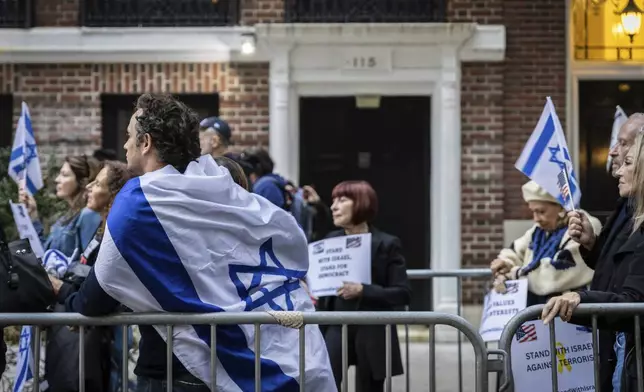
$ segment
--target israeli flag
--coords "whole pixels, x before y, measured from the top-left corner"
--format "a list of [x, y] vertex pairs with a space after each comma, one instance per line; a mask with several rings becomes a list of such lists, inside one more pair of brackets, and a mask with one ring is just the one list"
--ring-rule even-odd
[[77, 254], [78, 250], [77, 249], [72, 257], [68, 257], [62, 252], [56, 249], [50, 249], [45, 252], [42, 260], [45, 270], [51, 275], [59, 279], [63, 278], [68, 269], [70, 264]]
[[[551, 99], [548, 96], [546, 104], [537, 125], [525, 146], [519, 158], [515, 163], [515, 167], [543, 188], [560, 202], [566, 209], [571, 210], [578, 207], [581, 196], [580, 188], [574, 170], [562, 128]], [[558, 182], [559, 175], [562, 170], [566, 171], [569, 183], [568, 190], [572, 198], [573, 203], [567, 203], [567, 198], [562, 195]]]
[[[169, 166], [130, 180], [117, 195], [109, 214], [99, 254], [94, 268], [99, 284], [109, 295], [136, 312], [180, 312], [197, 313], [263, 311], [315, 311], [312, 302], [300, 283], [308, 271], [308, 249], [305, 237], [292, 215], [259, 196], [248, 192], [236, 184], [226, 169], [218, 166], [208, 154], [189, 164], [184, 174]], [[174, 328], [174, 354], [193, 375], [210, 385], [210, 353], [213, 348], [217, 356], [217, 388], [227, 391], [254, 391], [254, 325], [223, 325], [217, 327], [216, 347], [212, 347], [208, 325], [191, 325]], [[299, 331], [278, 325], [262, 325], [260, 335], [262, 391], [299, 391]], [[325, 344], [318, 326], [305, 326], [305, 389], [314, 392], [337, 391]], [[167, 340], [166, 327], [155, 327], [162, 338]]]
[[[628, 117], [619, 105], [618, 105], [615, 112], [614, 117], [609, 148], [609, 153], [617, 143], [617, 141], [619, 130], [623, 124], [627, 121]], [[607, 172], [611, 172], [612, 161], [612, 157], [608, 154], [606, 168]]]
[[25, 188], [28, 193], [33, 196], [37, 191], [43, 187], [43, 181], [36, 143], [28, 107], [26, 103], [22, 101], [22, 112], [17, 124], [15, 136], [10, 158], [8, 172], [11, 178], [21, 186], [21, 181], [25, 181]]
[[19, 352], [16, 375], [15, 376], [13, 388], [13, 392], [21, 392], [23, 389], [27, 381], [33, 378], [31, 367], [32, 366], [31, 345], [31, 326], [22, 326], [19, 342]]

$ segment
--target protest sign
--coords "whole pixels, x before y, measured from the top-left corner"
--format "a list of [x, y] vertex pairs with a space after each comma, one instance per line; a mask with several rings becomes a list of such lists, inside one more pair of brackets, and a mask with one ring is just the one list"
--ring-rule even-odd
[[[525, 392], [542, 392], [546, 386], [550, 387], [552, 378], [551, 373], [550, 343], [549, 326], [538, 320], [524, 323], [515, 334], [512, 344], [511, 353], [512, 372], [515, 386], [515, 390]], [[587, 392], [595, 391], [592, 343], [592, 335], [589, 328], [566, 323], [557, 317], [554, 321], [556, 334], [555, 353], [558, 381], [558, 392], [579, 391]]]
[[309, 268], [307, 279], [312, 295], [317, 297], [326, 296], [336, 296], [339, 288], [346, 282], [353, 282], [367, 284], [371, 284], [371, 233], [330, 238], [315, 242], [309, 245]]
[[20, 238], [29, 240], [32, 249], [34, 253], [38, 258], [42, 258], [44, 254], [44, 250], [40, 240], [31, 220], [27, 212], [26, 205], [19, 203], [16, 204], [10, 201], [10, 205]]
[[496, 292], [493, 288], [485, 297], [482, 318], [479, 333], [485, 342], [498, 341], [505, 326], [514, 315], [525, 308], [527, 300], [528, 283], [526, 279], [510, 281], [505, 281], [506, 291], [504, 294]]

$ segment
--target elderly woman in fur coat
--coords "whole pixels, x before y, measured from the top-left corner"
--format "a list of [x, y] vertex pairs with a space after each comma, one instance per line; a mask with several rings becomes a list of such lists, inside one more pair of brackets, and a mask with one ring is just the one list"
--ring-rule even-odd
[[[530, 181], [522, 186], [522, 194], [532, 213], [535, 224], [522, 236], [514, 241], [509, 248], [504, 248], [490, 265], [495, 279], [494, 288], [501, 293], [505, 291], [505, 281], [526, 278], [528, 282], [528, 291], [527, 306], [545, 303], [550, 297], [586, 286], [591, 281], [594, 271], [586, 265], [580, 254], [579, 244], [571, 239], [568, 233], [567, 213], [559, 201], [534, 182]], [[601, 229], [600, 221], [583, 211], [588, 217], [597, 235]]]

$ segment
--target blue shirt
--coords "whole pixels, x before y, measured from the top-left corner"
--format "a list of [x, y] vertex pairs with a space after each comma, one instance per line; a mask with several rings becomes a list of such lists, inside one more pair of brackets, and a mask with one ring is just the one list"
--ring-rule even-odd
[[101, 215], [89, 208], [85, 208], [80, 211], [78, 215], [67, 221], [63, 218], [58, 219], [51, 228], [49, 235], [45, 239], [44, 234], [44, 227], [40, 221], [33, 221], [34, 227], [40, 237], [43, 244], [44, 250], [57, 249], [69, 257], [71, 257], [78, 248], [80, 257], [80, 252], [85, 249], [94, 236], [101, 222]]
[[285, 201], [283, 188], [286, 184], [286, 181], [281, 177], [275, 174], [268, 174], [261, 177], [253, 184], [252, 192], [265, 198], [275, 205], [281, 208], [285, 207], [286, 199]]

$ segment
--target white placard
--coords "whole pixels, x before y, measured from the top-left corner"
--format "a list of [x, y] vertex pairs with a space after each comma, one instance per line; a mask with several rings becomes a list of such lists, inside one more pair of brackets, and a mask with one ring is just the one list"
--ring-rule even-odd
[[[514, 336], [511, 349], [512, 372], [516, 391], [529, 392], [539, 392], [550, 389], [552, 379], [551, 371], [549, 326], [543, 324], [541, 320], [524, 323]], [[581, 391], [588, 392], [595, 391], [592, 344], [592, 335], [589, 328], [563, 322], [558, 316], [555, 320], [556, 344], [556, 363], [558, 378], [558, 392]]]
[[44, 254], [44, 250], [40, 240], [31, 220], [28, 213], [25, 205], [21, 203], [16, 204], [10, 201], [9, 201], [18, 232], [21, 239], [28, 239], [34, 253], [38, 258], [42, 258]]
[[317, 297], [326, 296], [337, 296], [337, 290], [346, 282], [351, 282], [367, 284], [371, 284], [371, 233], [338, 237], [326, 239], [309, 244], [309, 268], [307, 279], [312, 295]]
[[502, 294], [497, 292], [493, 289], [485, 296], [483, 311], [479, 332], [484, 341], [488, 342], [493, 341], [498, 341], [504, 328], [513, 316], [520, 311], [526, 308], [528, 287], [527, 279], [519, 279], [521, 280], [505, 281], [507, 292]]

